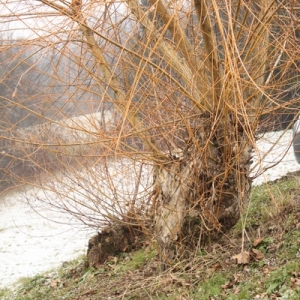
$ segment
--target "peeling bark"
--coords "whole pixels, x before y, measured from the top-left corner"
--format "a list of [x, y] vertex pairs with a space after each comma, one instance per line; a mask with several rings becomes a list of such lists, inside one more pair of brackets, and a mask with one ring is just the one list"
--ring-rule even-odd
[[[202, 118], [202, 125], [195, 134], [198, 144], [192, 143], [184, 150], [181, 157], [177, 159], [170, 158], [170, 163], [156, 167], [154, 178], [157, 191], [155, 223], [154, 231], [159, 244], [164, 265], [171, 264], [178, 259], [195, 253], [196, 248], [211, 240], [216, 239], [235, 225], [240, 216], [242, 204], [249, 194], [250, 188], [249, 168], [251, 163], [251, 147], [244, 136], [243, 132], [239, 132], [235, 142], [231, 135], [231, 141], [225, 144], [224, 131], [212, 133], [209, 129], [213, 128], [210, 118]], [[228, 128], [228, 133], [233, 132], [235, 124], [231, 124], [232, 128]]]

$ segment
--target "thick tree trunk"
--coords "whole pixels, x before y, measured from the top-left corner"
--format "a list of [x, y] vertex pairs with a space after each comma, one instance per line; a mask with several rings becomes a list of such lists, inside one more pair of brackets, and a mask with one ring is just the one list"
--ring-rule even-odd
[[215, 239], [234, 226], [239, 218], [243, 202], [249, 195], [251, 183], [249, 176], [249, 169], [251, 162], [251, 147], [242, 131], [238, 131], [236, 125], [231, 122], [217, 126], [223, 130], [212, 132], [213, 125], [209, 117], [202, 117], [202, 124], [195, 133], [195, 140], [182, 152], [180, 157], [170, 159], [169, 163], [157, 167], [154, 176], [154, 181], [156, 189], [156, 210], [154, 231], [160, 247], [162, 259], [166, 265], [194, 252], [200, 246], [209, 239]]

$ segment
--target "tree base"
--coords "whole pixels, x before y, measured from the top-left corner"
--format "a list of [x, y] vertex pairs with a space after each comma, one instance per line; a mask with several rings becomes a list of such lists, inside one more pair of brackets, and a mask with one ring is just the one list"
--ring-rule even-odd
[[123, 252], [128, 252], [139, 249], [142, 247], [144, 239], [144, 234], [139, 226], [128, 225], [120, 224], [113, 224], [105, 228], [99, 233], [94, 236], [89, 240], [88, 245], [87, 255], [88, 261], [88, 266], [96, 268], [106, 262], [110, 257], [118, 255]]

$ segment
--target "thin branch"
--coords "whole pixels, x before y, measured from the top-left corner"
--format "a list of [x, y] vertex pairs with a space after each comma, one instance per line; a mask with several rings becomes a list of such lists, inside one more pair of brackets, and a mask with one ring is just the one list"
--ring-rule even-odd
[[157, 7], [157, 12], [173, 36], [177, 47], [184, 57], [189, 66], [190, 69], [196, 72], [197, 79], [197, 83], [200, 87], [202, 84], [198, 75], [201, 74], [198, 70], [204, 67], [200, 68], [201, 62], [197, 59], [196, 54], [192, 45], [188, 39], [186, 35], [182, 29], [177, 16], [175, 13], [171, 15], [164, 0], [150, 0], [150, 4]]
[[[170, 45], [163, 39], [163, 35], [158, 32], [146, 13], [145, 14], [136, 0], [125, 0], [129, 8], [140, 24], [141, 24], [145, 27], [147, 35], [148, 35], [147, 39], [150, 41], [156, 41], [155, 45], [152, 50], [153, 53], [157, 47], [159, 51], [164, 57], [164, 61], [165, 59], [171, 67], [175, 69], [184, 81], [186, 85], [190, 87], [194, 100], [202, 106], [203, 98], [201, 94], [202, 88], [204, 84], [200, 86], [195, 85], [195, 77], [192, 71], [184, 59], [180, 57], [179, 53]], [[200, 106], [197, 107], [200, 109]]]
[[215, 31], [213, 31], [209, 13], [207, 5], [205, 0], [194, 0], [194, 3], [199, 21], [199, 25], [203, 35], [204, 47], [205, 52], [207, 57], [207, 64], [211, 74], [211, 82], [213, 94], [212, 97], [212, 109], [216, 111], [216, 108], [220, 109], [220, 102], [222, 82], [221, 70], [219, 64], [219, 60], [217, 52], [217, 45]]
[[85, 37], [87, 45], [91, 50], [93, 54], [104, 77], [106, 83], [114, 92], [115, 98], [114, 105], [121, 114], [131, 125], [134, 128], [139, 132], [146, 132], [138, 134], [145, 146], [147, 150], [151, 153], [155, 153], [155, 156], [163, 158], [163, 156], [156, 146], [154, 142], [151, 137], [144, 128], [142, 121], [136, 114], [131, 112], [128, 104], [127, 106], [126, 96], [121, 87], [118, 81], [110, 69], [107, 61], [104, 56], [103, 52], [95, 39], [93, 32], [87, 24], [85, 19], [82, 14], [81, 7], [81, 3], [78, 1], [72, 1], [69, 11], [60, 5], [47, 0], [40, 0], [45, 4], [57, 10], [67, 16], [70, 17], [79, 24], [79, 29]]

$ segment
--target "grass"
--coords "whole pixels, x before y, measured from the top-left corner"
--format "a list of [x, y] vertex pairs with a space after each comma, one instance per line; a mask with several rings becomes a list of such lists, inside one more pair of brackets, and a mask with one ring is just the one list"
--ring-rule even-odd
[[[149, 245], [138, 251], [114, 257], [98, 269], [87, 268], [85, 257], [80, 257], [76, 260], [63, 264], [59, 269], [19, 281], [13, 290], [5, 289], [0, 290], [0, 298], [5, 300], [12, 299], [18, 300], [51, 299], [81, 300], [94, 299], [183, 299], [197, 299], [210, 300], [227, 299], [231, 300], [274, 299], [300, 299], [300, 199], [300, 184], [297, 178], [292, 177], [253, 188], [249, 201], [245, 206], [245, 212], [241, 219], [228, 235], [213, 245], [212, 250], [204, 249], [194, 258], [182, 262], [171, 270], [161, 272], [159, 259], [155, 248]], [[251, 252], [249, 264], [237, 264], [231, 257], [241, 252], [242, 246], [244, 250]], [[263, 256], [254, 256], [257, 250]]]
[[152, 249], [147, 248], [145, 249], [134, 252], [129, 258], [128, 255], [126, 260], [126, 257], [115, 267], [116, 272], [126, 272], [143, 268], [147, 262], [154, 258], [156, 256], [156, 252]]

